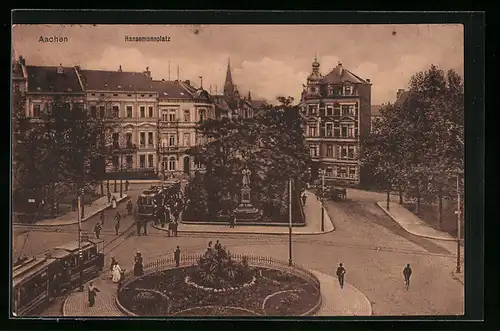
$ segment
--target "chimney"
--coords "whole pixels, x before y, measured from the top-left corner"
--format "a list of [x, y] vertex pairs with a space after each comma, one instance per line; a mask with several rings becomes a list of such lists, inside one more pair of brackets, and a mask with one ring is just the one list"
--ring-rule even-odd
[[58, 75], [59, 74], [63, 74], [64, 72], [64, 68], [63, 70], [62, 64], [60, 64], [56, 71]]
[[149, 71], [149, 67], [146, 67], [146, 69], [143, 73], [149, 78], [151, 78], [151, 72]]
[[23, 56], [19, 56], [19, 63], [22, 63], [20, 64], [25, 65], [25, 60]]
[[337, 67], [336, 67], [338, 75], [341, 76], [343, 72], [343, 69], [341, 61], [339, 61]]
[[165, 81], [165, 79], [162, 79], [163, 84]]
[[120, 64], [119, 67], [118, 71], [121, 72], [122, 72], [122, 67]]
[[81, 67], [78, 65], [75, 66], [75, 67], [77, 71], [81, 71]]
[[371, 81], [368, 77], [366, 80], [369, 84]]
[[405, 90], [403, 89], [398, 89], [397, 94], [397, 99], [399, 99], [401, 95]]

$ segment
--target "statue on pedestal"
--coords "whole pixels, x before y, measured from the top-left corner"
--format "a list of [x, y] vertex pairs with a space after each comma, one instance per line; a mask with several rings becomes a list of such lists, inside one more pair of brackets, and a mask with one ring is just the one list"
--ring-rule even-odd
[[251, 171], [247, 168], [242, 169], [242, 187], [240, 193], [240, 203], [238, 207], [234, 211], [237, 221], [255, 222], [259, 220], [261, 216], [259, 210], [253, 207], [251, 201], [251, 196], [250, 179]]

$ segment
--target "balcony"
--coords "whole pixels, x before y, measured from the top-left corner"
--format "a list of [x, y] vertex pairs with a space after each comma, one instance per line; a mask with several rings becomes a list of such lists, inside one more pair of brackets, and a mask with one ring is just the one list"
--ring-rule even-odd
[[191, 146], [161, 146], [163, 147], [159, 147], [159, 153], [162, 154], [169, 154], [182, 152], [189, 148]]
[[122, 154], [132, 153], [136, 151], [138, 149], [136, 145], [131, 143], [123, 144], [120, 147], [120, 144], [114, 142], [111, 148], [113, 153], [124, 153]]

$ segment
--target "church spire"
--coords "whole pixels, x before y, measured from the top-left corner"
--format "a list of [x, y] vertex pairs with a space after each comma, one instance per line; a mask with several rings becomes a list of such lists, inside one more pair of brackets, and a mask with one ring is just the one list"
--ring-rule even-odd
[[227, 67], [226, 78], [224, 86], [224, 96], [231, 98], [233, 97], [235, 91], [235, 87], [233, 83], [231, 71], [230, 60], [230, 58], [228, 58], [228, 63]]

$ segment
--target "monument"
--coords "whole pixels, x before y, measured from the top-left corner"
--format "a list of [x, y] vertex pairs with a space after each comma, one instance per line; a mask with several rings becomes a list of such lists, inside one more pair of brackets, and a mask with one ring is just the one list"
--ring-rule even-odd
[[238, 206], [234, 211], [237, 223], [246, 222], [255, 222], [261, 219], [261, 212], [251, 204], [251, 196], [250, 179], [251, 171], [247, 168], [242, 169], [242, 187], [240, 193], [240, 202]]

